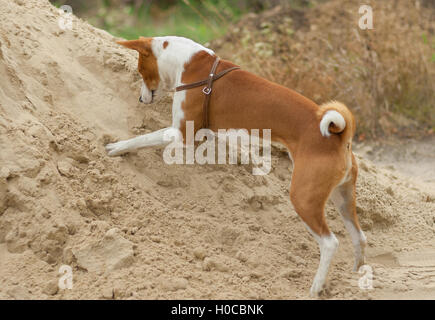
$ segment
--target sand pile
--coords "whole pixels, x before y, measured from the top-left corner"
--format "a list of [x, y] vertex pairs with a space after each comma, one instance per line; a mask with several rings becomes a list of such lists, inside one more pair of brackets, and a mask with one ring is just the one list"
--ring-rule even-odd
[[[138, 104], [139, 82], [135, 54], [119, 47], [111, 36], [74, 17], [72, 30], [61, 30], [58, 24], [59, 12], [46, 1], [0, 0], [0, 298], [52, 298], [56, 299], [99, 298], [306, 298], [319, 258], [317, 246], [290, 205], [288, 194], [291, 165], [285, 152], [273, 150], [273, 170], [268, 176], [252, 176], [249, 166], [200, 166], [166, 165], [162, 160], [163, 148], [150, 148], [122, 157], [108, 158], [104, 149], [105, 143], [162, 128], [170, 123], [170, 97], [148, 107]], [[369, 241], [368, 262], [374, 269], [374, 290], [366, 293], [358, 288], [359, 275], [351, 273], [353, 258], [351, 242], [336, 211], [328, 205], [327, 215], [330, 225], [342, 244], [334, 261], [325, 298], [393, 297], [405, 293], [420, 297], [434, 297], [435, 193], [404, 180], [397, 173], [385, 171], [360, 158], [361, 171], [358, 186], [358, 210]], [[58, 289], [59, 268], [63, 265], [71, 266], [73, 273], [73, 289]]]

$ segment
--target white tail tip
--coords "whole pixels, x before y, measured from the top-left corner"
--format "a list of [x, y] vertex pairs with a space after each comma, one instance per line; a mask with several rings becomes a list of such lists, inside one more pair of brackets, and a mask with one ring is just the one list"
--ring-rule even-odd
[[346, 123], [344, 118], [338, 111], [332, 110], [330, 110], [325, 113], [320, 122], [320, 128], [321, 134], [325, 137], [329, 137], [331, 134], [329, 130], [329, 127], [331, 123], [335, 123], [334, 124], [340, 131], [340, 132], [344, 130], [346, 126]]

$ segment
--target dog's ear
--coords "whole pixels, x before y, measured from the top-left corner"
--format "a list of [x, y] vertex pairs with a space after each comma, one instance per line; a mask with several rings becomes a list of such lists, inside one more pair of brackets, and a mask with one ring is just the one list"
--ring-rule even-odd
[[116, 42], [119, 44], [127, 48], [132, 49], [137, 51], [141, 54], [148, 56], [151, 54], [151, 44], [152, 38], [150, 38], [140, 37], [140, 38], [136, 40], [118, 41]]

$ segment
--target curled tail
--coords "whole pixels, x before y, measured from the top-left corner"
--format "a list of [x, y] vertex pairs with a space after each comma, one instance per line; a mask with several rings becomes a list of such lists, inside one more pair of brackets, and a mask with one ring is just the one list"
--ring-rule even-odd
[[320, 132], [324, 137], [328, 137], [332, 134], [342, 134], [346, 136], [350, 134], [352, 138], [355, 131], [355, 122], [352, 114], [348, 108], [343, 104], [339, 102], [335, 101], [331, 101], [320, 106], [318, 114], [320, 118]]

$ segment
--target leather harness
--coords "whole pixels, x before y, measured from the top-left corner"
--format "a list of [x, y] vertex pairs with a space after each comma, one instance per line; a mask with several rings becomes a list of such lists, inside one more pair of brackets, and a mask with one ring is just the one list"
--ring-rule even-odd
[[203, 80], [183, 85], [176, 87], [176, 91], [180, 91], [198, 87], [203, 85], [207, 85], [201, 90], [205, 95], [203, 106], [203, 116], [204, 120], [203, 128], [208, 128], [209, 121], [208, 116], [208, 112], [210, 100], [210, 94], [211, 96], [213, 82], [217, 80], [226, 74], [232, 71], [241, 68], [239, 67], [232, 67], [222, 71], [216, 75], [215, 72], [220, 61], [220, 57], [216, 57], [210, 72], [208, 79]]

